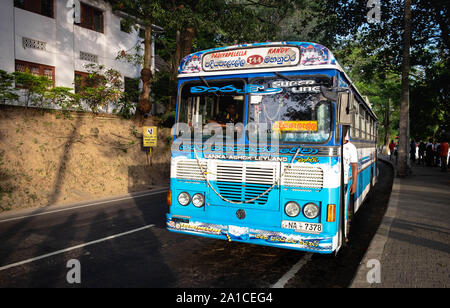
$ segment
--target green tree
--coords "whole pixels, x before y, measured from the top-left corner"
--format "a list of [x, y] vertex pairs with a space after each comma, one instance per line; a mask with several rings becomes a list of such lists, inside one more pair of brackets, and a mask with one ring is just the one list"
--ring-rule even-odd
[[165, 1], [157, 0], [148, 1], [144, 0], [111, 0], [114, 9], [119, 10], [127, 14], [124, 18], [124, 22], [129, 25], [133, 25], [144, 28], [144, 42], [143, 67], [141, 71], [142, 89], [140, 97], [138, 102], [137, 109], [142, 115], [147, 113], [151, 110], [150, 89], [150, 85], [152, 77], [152, 69], [151, 65], [152, 51], [152, 25], [156, 24], [165, 13], [164, 6]]
[[401, 73], [402, 77], [401, 90], [400, 124], [399, 131], [398, 160], [397, 176], [406, 176], [408, 172], [407, 160], [409, 151], [409, 124], [410, 120], [409, 115], [410, 101], [409, 96], [410, 80], [409, 82], [410, 64], [411, 32], [411, 25], [412, 20], [411, 13], [411, 0], [405, 0], [404, 5], [405, 10], [404, 15], [403, 48], [402, 56]]
[[85, 67], [88, 73], [84, 78], [77, 78], [75, 81], [75, 86], [77, 90], [77, 94], [81, 100], [85, 102], [93, 113], [96, 114], [100, 112], [100, 108], [108, 106], [109, 103], [117, 104], [123, 96], [122, 87], [122, 76], [118, 71], [111, 69], [106, 69], [105, 66], [96, 64], [87, 64]]
[[70, 111], [76, 110], [81, 112], [82, 108], [79, 95], [73, 93], [73, 88], [63, 87], [56, 87], [48, 89], [45, 94], [45, 98], [49, 101], [55, 106], [60, 108], [65, 116], [70, 118]]
[[48, 101], [45, 99], [45, 95], [48, 90], [53, 86], [53, 81], [45, 76], [37, 76], [32, 74], [28, 72], [14, 72], [15, 85], [17, 89], [19, 89], [24, 99], [25, 105], [27, 108], [31, 105], [38, 107], [45, 107], [48, 105]]
[[[346, 0], [332, 0], [327, 2], [322, 14], [326, 17], [319, 27], [330, 34], [327, 37], [329, 45], [339, 47], [343, 41], [354, 40], [358, 42], [363, 49], [365, 56], [369, 57], [375, 55], [378, 60], [368, 74], [379, 75], [394, 73], [402, 77], [402, 86], [399, 135], [400, 139], [399, 152], [399, 175], [406, 175], [406, 164], [408, 140], [407, 136], [410, 104], [409, 97], [410, 80], [416, 78], [414, 74], [421, 71], [439, 61], [446, 63], [449, 55], [449, 34], [448, 3], [430, 0], [418, 0], [412, 5], [410, 0], [400, 0], [382, 1], [381, 21], [374, 24], [369, 24], [366, 19], [367, 15], [366, 1]], [[433, 96], [437, 96], [445, 90], [446, 84], [439, 84], [439, 90]], [[423, 102], [411, 100], [411, 106], [422, 103]], [[417, 83], [412, 82], [410, 86], [414, 87]], [[416, 118], [411, 118], [411, 123], [415, 122]], [[411, 113], [411, 117], [417, 115]]]
[[3, 101], [10, 100], [18, 100], [19, 96], [17, 94], [14, 89], [14, 75], [2, 70], [0, 70], [0, 101], [5, 102]]

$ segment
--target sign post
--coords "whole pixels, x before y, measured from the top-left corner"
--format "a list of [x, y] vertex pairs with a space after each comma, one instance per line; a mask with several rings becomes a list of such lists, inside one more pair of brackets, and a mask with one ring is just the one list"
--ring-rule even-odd
[[150, 149], [147, 153], [148, 161], [150, 169], [151, 179], [151, 183], [153, 186], [152, 165], [152, 147], [156, 147], [157, 145], [157, 127], [155, 126], [144, 126], [143, 129], [143, 145], [144, 147]]

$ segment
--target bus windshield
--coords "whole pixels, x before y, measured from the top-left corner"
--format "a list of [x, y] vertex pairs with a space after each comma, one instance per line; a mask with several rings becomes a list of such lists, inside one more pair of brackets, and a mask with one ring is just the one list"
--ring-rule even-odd
[[278, 93], [263, 95], [258, 95], [252, 94], [249, 100], [249, 123], [255, 123], [254, 128], [248, 131], [250, 140], [257, 140], [262, 131], [266, 131], [267, 138], [272, 139], [276, 138], [280, 142], [313, 143], [320, 143], [325, 142], [330, 138], [331, 130], [332, 103], [323, 97], [320, 92], [320, 85], [327, 85], [330, 79], [318, 78], [292, 78], [286, 79], [276, 78], [253, 80], [252, 84], [260, 85], [266, 88], [280, 88]]

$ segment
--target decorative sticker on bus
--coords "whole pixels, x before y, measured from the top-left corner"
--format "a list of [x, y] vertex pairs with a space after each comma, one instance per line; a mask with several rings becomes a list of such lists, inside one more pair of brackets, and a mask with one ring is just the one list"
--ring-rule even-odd
[[297, 65], [300, 61], [300, 51], [298, 47], [292, 46], [288, 46], [274, 47], [265, 47], [241, 49], [213, 52], [203, 55], [202, 62], [203, 70], [207, 72], [242, 69], [267, 68], [276, 68]]
[[300, 163], [313, 163], [311, 164], [319, 163], [319, 159], [318, 157], [308, 156], [306, 157], [300, 157], [296, 158], [296, 161]]
[[249, 85], [244, 85], [243, 89], [239, 89], [232, 85], [228, 85], [221, 87], [194, 86], [190, 87], [190, 92], [195, 94], [200, 93], [217, 93], [215, 92], [227, 93], [250, 94], [248, 93], [261, 95], [281, 93], [282, 89], [280, 88], [264, 88], [264, 86], [253, 84], [247, 84]]
[[272, 82], [271, 86], [274, 88], [290, 88], [290, 91], [295, 94], [302, 93], [319, 93], [321, 92], [320, 87], [321, 86], [317, 84], [315, 80], [277, 80], [273, 82]]
[[243, 155], [221, 154], [205, 154], [204, 157], [208, 159], [218, 159], [225, 160], [256, 161], [265, 161], [288, 162], [288, 157], [274, 156], [259, 156], [255, 155], [253, 156]]
[[307, 46], [301, 46], [301, 50], [302, 54], [300, 64], [303, 65], [314, 65], [327, 64], [328, 62], [328, 49], [321, 45], [317, 44], [311, 44]]
[[241, 145], [225, 146], [219, 146], [212, 144], [190, 144], [192, 143], [185, 144], [179, 143], [177, 146], [179, 151], [190, 151], [194, 150], [205, 152], [209, 151], [222, 153], [225, 152], [248, 153], [255, 154], [263, 153], [276, 154], [293, 154], [297, 153], [297, 149], [299, 155], [315, 155], [319, 154], [319, 148], [306, 148], [300, 147], [300, 150], [297, 146], [291, 147], [263, 146], [245, 146]]
[[183, 231], [189, 233], [210, 235], [220, 237], [229, 241], [244, 241], [250, 243], [258, 244], [258, 242], [263, 243], [281, 244], [284, 246], [294, 248], [312, 249], [318, 251], [332, 250], [332, 237], [321, 237], [304, 235], [300, 235], [275, 231], [270, 231], [230, 225], [221, 225], [209, 223], [205, 223], [194, 221], [190, 221], [187, 223], [178, 223], [168, 218], [167, 223], [168, 228], [175, 231]]
[[186, 73], [196, 73], [201, 71], [201, 54], [191, 54], [183, 59], [182, 63], [183, 69], [181, 72]]
[[283, 132], [287, 131], [294, 132], [292, 131], [299, 132], [308, 132], [317, 131], [318, 129], [318, 125], [317, 121], [275, 121], [272, 127], [272, 130], [277, 131]]

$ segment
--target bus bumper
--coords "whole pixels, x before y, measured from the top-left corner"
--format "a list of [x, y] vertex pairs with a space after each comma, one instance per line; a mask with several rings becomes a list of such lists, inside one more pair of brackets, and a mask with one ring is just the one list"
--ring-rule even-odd
[[172, 232], [188, 234], [223, 240], [276, 247], [316, 253], [328, 254], [333, 253], [337, 245], [337, 236], [331, 236], [290, 232], [290, 230], [279, 228], [271, 228], [274, 230], [264, 230], [264, 228], [233, 225], [210, 221], [206, 222], [199, 221], [192, 217], [187, 217], [168, 214], [166, 216], [167, 229]]

